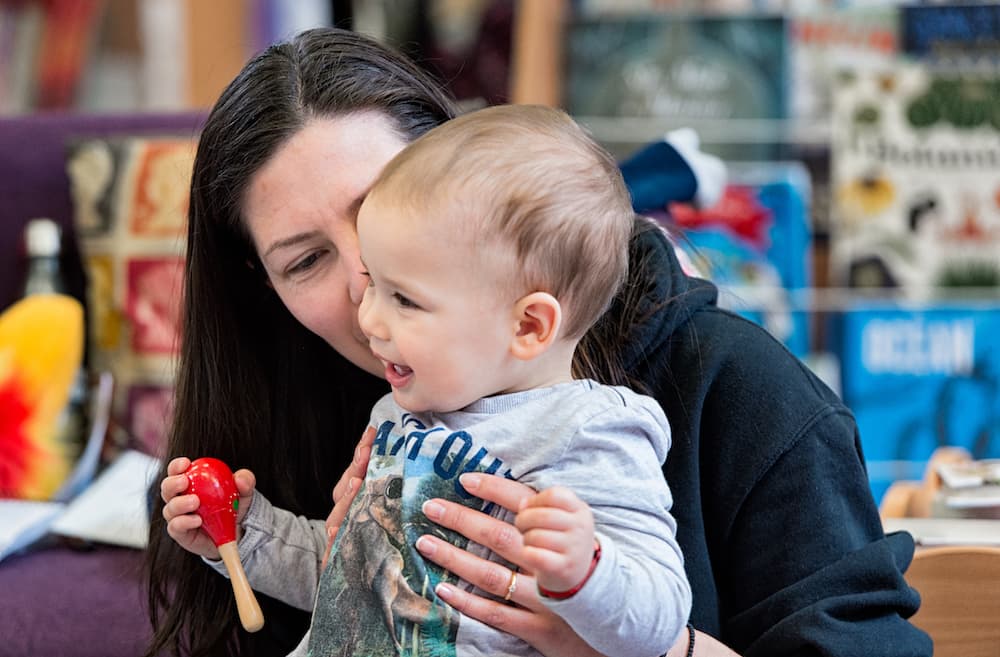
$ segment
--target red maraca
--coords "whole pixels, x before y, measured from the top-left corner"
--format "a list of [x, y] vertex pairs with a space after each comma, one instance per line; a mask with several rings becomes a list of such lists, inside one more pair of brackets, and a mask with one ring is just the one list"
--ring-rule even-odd
[[187, 471], [188, 486], [185, 493], [198, 495], [200, 502], [197, 512], [203, 520], [203, 528], [216, 545], [230, 577], [242, 625], [249, 632], [255, 632], [261, 629], [264, 623], [263, 614], [250, 586], [239, 558], [236, 540], [236, 526], [239, 497], [233, 474], [228, 466], [219, 459], [205, 457], [195, 460]]

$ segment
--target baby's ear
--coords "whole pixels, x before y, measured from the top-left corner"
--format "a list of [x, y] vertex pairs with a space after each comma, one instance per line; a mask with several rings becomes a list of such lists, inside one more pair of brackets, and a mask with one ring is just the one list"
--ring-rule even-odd
[[523, 360], [530, 360], [540, 355], [553, 344], [560, 328], [562, 318], [561, 307], [557, 299], [550, 294], [543, 292], [533, 292], [517, 300], [514, 307], [516, 329], [511, 342], [511, 352], [514, 357]]

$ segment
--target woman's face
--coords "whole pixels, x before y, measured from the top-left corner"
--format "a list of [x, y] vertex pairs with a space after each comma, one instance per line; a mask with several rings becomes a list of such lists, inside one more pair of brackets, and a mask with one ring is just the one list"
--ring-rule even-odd
[[313, 119], [291, 137], [251, 179], [244, 205], [245, 221], [273, 289], [294, 317], [357, 366], [377, 376], [384, 376], [384, 366], [372, 354], [358, 323], [358, 309], [367, 283], [360, 260], [356, 227], [357, 212], [370, 187], [387, 162], [406, 145], [386, 117], [375, 111], [337, 117]]

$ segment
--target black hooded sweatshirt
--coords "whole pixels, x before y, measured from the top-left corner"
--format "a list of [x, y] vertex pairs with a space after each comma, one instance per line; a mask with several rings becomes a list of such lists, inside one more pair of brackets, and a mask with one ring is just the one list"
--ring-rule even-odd
[[[716, 637], [745, 657], [928, 657], [933, 653], [929, 637], [905, 620], [916, 611], [920, 598], [901, 576], [913, 557], [914, 544], [909, 534], [884, 535], [869, 487], [854, 417], [838, 398], [776, 340], [755, 324], [716, 306], [717, 290], [710, 282], [685, 276], [664, 233], [655, 227], [637, 233], [630, 255], [630, 267], [648, 267], [654, 284], [642, 297], [646, 320], [616, 336], [624, 366], [662, 405], [672, 428], [672, 445], [663, 470], [673, 494], [677, 532], [693, 594], [692, 625]], [[285, 655], [299, 640], [308, 625], [309, 615], [260, 595], [268, 622], [259, 634], [238, 633], [242, 655]], [[337, 477], [347, 465], [332, 458], [330, 474]], [[622, 316], [622, 309], [613, 307], [606, 316], [614, 326]], [[358, 392], [357, 408], [369, 408], [371, 401]]]
[[663, 470], [673, 493], [677, 532], [693, 594], [692, 624], [747, 657], [814, 655], [845, 657], [898, 656], [917, 657], [933, 654], [930, 638], [906, 620], [918, 609], [919, 595], [902, 579], [915, 547], [909, 533], [884, 534], [870, 490], [855, 419], [839, 398], [779, 342], [753, 322], [717, 307], [717, 290], [711, 283], [685, 275], [663, 231], [642, 231], [633, 246], [632, 263], [655, 269], [656, 286], [643, 297], [648, 319], [622, 336], [624, 366], [662, 404], [672, 428], [672, 446]]

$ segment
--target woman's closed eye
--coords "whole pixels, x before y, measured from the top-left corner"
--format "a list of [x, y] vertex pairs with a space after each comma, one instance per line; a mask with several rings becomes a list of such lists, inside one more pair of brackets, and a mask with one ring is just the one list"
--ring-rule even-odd
[[287, 271], [292, 275], [304, 273], [313, 268], [316, 264], [326, 253], [326, 251], [319, 250], [321, 251], [315, 251], [307, 255], [293, 264]]

